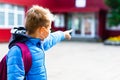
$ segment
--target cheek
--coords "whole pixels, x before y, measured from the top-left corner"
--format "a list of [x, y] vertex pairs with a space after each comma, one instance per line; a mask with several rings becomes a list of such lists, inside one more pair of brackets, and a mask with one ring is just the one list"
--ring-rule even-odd
[[45, 38], [48, 37], [49, 33], [50, 32], [45, 31], [44, 34]]

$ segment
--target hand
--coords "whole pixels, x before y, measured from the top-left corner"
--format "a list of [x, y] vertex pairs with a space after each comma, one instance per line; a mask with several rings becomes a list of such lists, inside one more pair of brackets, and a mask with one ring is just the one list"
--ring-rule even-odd
[[64, 31], [65, 37], [66, 39], [70, 40], [71, 39], [71, 35], [69, 34], [74, 30], [70, 29], [72, 30], [68, 30]]

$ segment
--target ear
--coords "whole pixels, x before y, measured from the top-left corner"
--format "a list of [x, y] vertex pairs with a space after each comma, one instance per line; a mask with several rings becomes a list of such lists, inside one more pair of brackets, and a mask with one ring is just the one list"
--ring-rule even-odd
[[47, 37], [49, 33], [46, 29], [45, 27], [41, 27], [40, 29], [39, 27], [39, 34], [41, 35], [39, 35], [42, 40], [46, 38]]
[[40, 29], [39, 27], [39, 32], [41, 35], [45, 35], [49, 33], [46, 29], [45, 27], [41, 27]]

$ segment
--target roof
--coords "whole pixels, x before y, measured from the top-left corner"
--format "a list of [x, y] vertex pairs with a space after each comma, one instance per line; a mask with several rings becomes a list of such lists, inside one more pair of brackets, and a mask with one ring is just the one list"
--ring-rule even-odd
[[84, 7], [76, 7], [75, 4], [75, 0], [51, 0], [54, 1], [54, 5], [51, 5], [54, 7], [49, 8], [54, 12], [97, 12], [101, 10], [106, 10], [107, 12], [108, 8], [104, 2], [104, 0], [86, 0], [86, 6]]
[[61, 8], [51, 9], [52, 12], [59, 12], [57, 13], [66, 12], [97, 12], [101, 9], [100, 8], [92, 7], [89, 8], [89, 7], [85, 8]]
[[75, 1], [77, 0], [11, 0], [13, 1], [9, 0], [0, 0], [0, 2], [9, 3], [17, 5], [21, 5], [29, 7], [32, 5], [33, 5], [37, 4], [42, 6], [45, 7], [49, 8], [52, 12], [97, 12], [101, 10], [106, 10], [107, 12], [108, 8], [105, 4], [104, 1], [105, 0], [86, 0], [86, 6], [84, 8], [76, 7], [75, 5]]

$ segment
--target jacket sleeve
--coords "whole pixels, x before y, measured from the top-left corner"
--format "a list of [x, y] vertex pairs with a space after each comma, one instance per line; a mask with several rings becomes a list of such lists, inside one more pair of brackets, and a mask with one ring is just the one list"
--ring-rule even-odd
[[66, 38], [65, 37], [65, 36], [63, 32], [61, 31], [55, 31], [57, 32], [50, 33], [50, 34], [44, 41], [43, 46], [44, 50], [47, 50], [53, 46], [57, 43], [58, 43]]
[[13, 46], [9, 51], [7, 57], [7, 80], [23, 80], [24, 78], [25, 73], [24, 69], [24, 65], [23, 64], [21, 51], [19, 47], [15, 46]]

